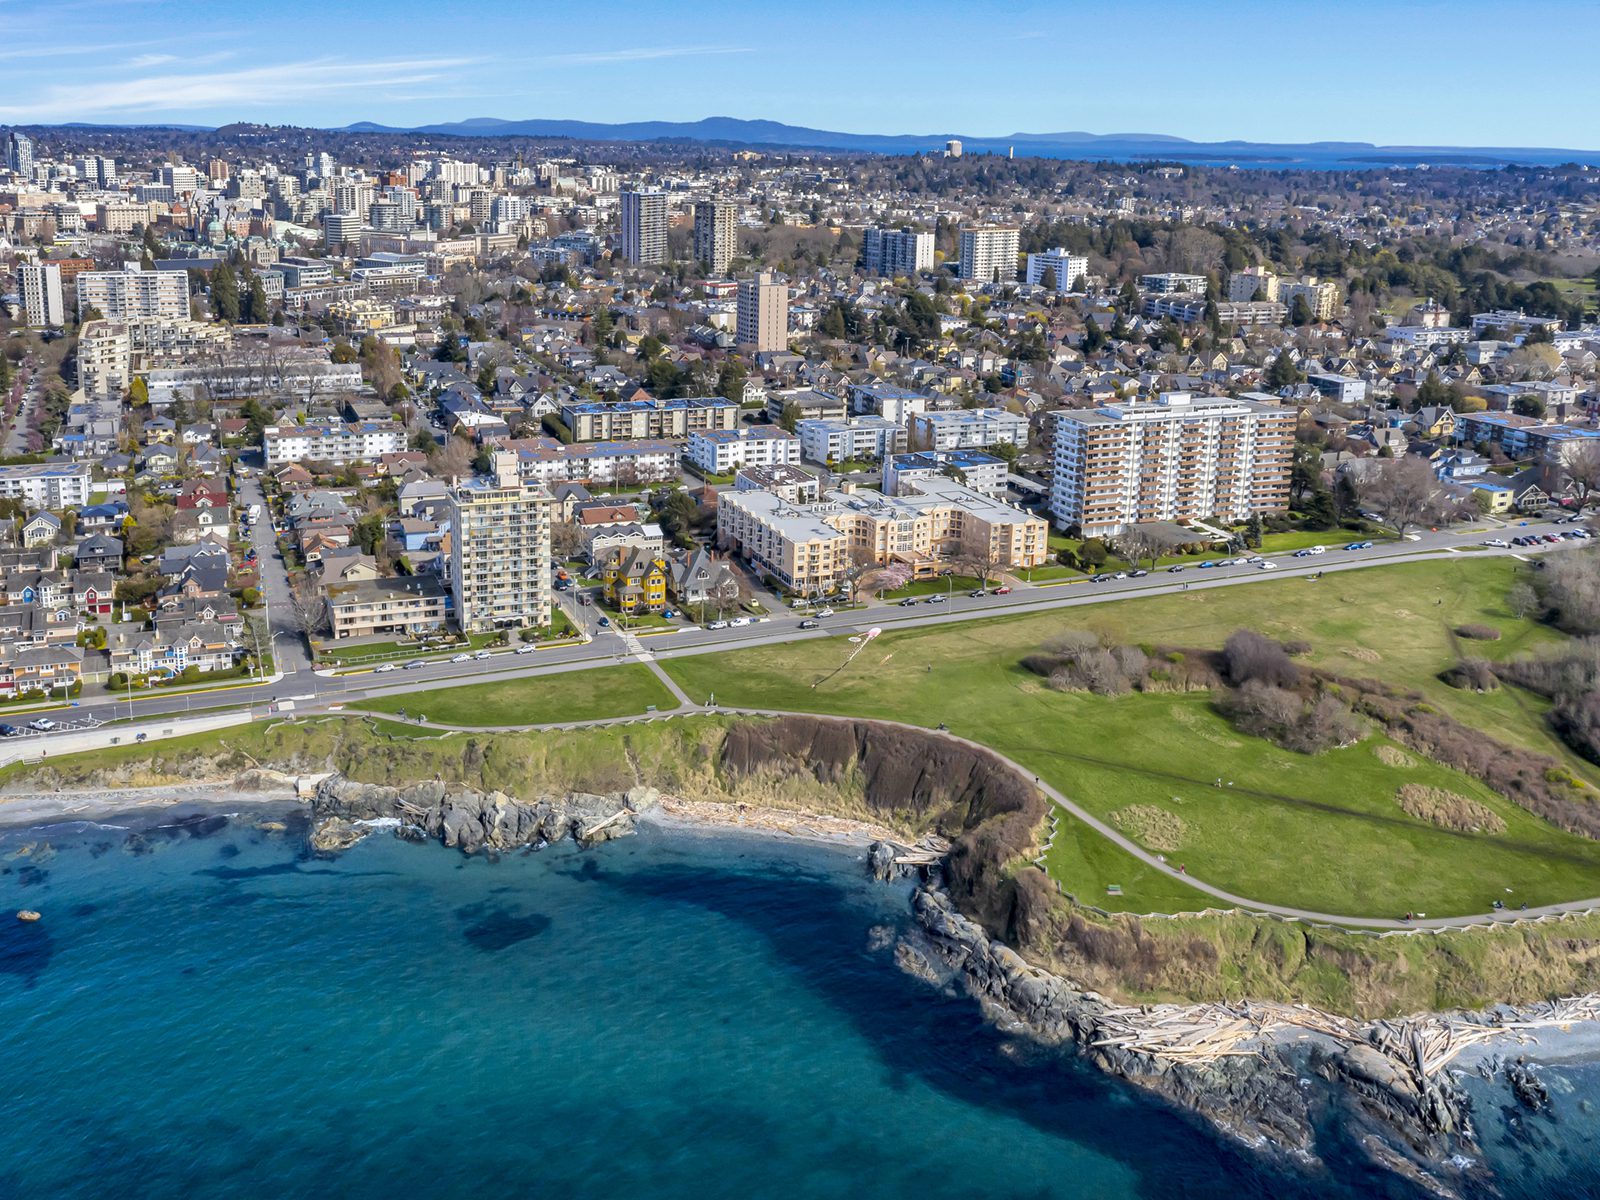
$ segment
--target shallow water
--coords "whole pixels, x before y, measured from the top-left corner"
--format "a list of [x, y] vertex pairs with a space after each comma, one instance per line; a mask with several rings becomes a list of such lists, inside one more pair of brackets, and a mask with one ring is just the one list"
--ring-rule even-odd
[[[734, 836], [645, 833], [586, 853], [568, 845], [491, 862], [376, 835], [335, 861], [305, 857], [300, 831], [262, 832], [253, 813], [232, 821], [140, 817], [121, 828], [65, 826], [0, 835], [2, 912], [29, 906], [45, 913], [35, 926], [0, 919], [0, 1080], [10, 1101], [0, 1133], [0, 1197], [487, 1197], [497, 1196], [790, 1197], [1260, 1197], [1406, 1195], [1399, 1187], [1347, 1164], [1316, 1180], [1287, 1175], [1080, 1063], [1018, 1045], [985, 1025], [970, 1001], [944, 996], [899, 973], [873, 931], [906, 922], [906, 889], [871, 883], [853, 852]], [[1595, 1069], [1572, 1067], [1566, 1114], [1534, 1158], [1496, 1151], [1519, 1175], [1509, 1194], [1579, 1195], [1594, 1160], [1566, 1134], [1597, 1132], [1578, 1102], [1595, 1087]]]

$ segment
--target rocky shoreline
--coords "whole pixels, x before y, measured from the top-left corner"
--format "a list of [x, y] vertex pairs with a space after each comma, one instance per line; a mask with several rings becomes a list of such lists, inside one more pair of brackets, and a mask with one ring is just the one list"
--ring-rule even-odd
[[[1455, 1077], [1475, 1058], [1475, 1075], [1504, 1083], [1516, 1105], [1530, 1115], [1548, 1107], [1548, 1093], [1523, 1056], [1506, 1057], [1491, 1048], [1506, 1041], [1531, 1041], [1530, 1029], [1562, 1031], [1587, 1023], [1594, 1030], [1600, 997], [1588, 996], [1517, 1009], [1501, 1008], [1483, 1013], [1427, 1014], [1399, 1021], [1356, 1022], [1301, 1008], [1285, 1013], [1270, 1005], [1228, 1005], [1258, 1031], [1211, 1053], [1181, 1021], [1214, 1018], [1219, 1006], [1122, 1006], [1029, 963], [960, 912], [936, 884], [914, 893], [915, 927], [894, 947], [897, 966], [932, 985], [972, 996], [995, 1025], [1045, 1045], [1075, 1050], [1100, 1069], [1158, 1096], [1244, 1145], [1297, 1162], [1312, 1172], [1320, 1170], [1333, 1138], [1380, 1170], [1408, 1180], [1420, 1193], [1447, 1200], [1494, 1193], [1493, 1179], [1479, 1153], [1470, 1097]], [[1457, 1067], [1433, 1066], [1442, 1030], [1464, 1032], [1463, 1045], [1440, 1057]], [[1173, 1040], [1139, 1035], [1178, 1022], [1182, 1034]]]

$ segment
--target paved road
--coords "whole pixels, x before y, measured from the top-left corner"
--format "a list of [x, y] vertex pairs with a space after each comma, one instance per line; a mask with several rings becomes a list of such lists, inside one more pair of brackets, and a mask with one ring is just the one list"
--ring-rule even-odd
[[[131, 704], [135, 715], [158, 715], [202, 708], [256, 706], [291, 697], [298, 704], [355, 703], [366, 697], [410, 694], [468, 683], [532, 677], [603, 667], [629, 661], [650, 661], [856, 633], [875, 627], [887, 630], [944, 625], [982, 617], [1063, 610], [1129, 598], [1199, 592], [1288, 577], [1303, 577], [1439, 558], [1440, 550], [1480, 545], [1485, 538], [1560, 528], [1543, 523], [1459, 533], [1423, 533], [1417, 542], [1381, 543], [1366, 551], [1333, 550], [1313, 558], [1274, 557], [1279, 569], [1265, 572], [1248, 566], [1203, 570], [1192, 568], [1176, 576], [1161, 570], [1144, 578], [1047, 586], [1018, 586], [1010, 595], [975, 598], [958, 591], [944, 604], [903, 607], [881, 603], [823, 618], [817, 630], [800, 630], [798, 615], [781, 614], [764, 621], [717, 630], [687, 629], [635, 639], [650, 657], [641, 660], [617, 630], [596, 630], [592, 641], [519, 655], [509, 650], [461, 664], [438, 659], [419, 669], [339, 675], [313, 672], [288, 599], [288, 582], [265, 521], [253, 531], [282, 679], [274, 682], [194, 695], [137, 695]], [[128, 700], [84, 700], [82, 713], [103, 720], [129, 717]], [[1474, 557], [1525, 557], [1562, 550], [1577, 542], [1526, 550], [1475, 549]], [[593, 612], [575, 607], [570, 611], [583, 617]]]

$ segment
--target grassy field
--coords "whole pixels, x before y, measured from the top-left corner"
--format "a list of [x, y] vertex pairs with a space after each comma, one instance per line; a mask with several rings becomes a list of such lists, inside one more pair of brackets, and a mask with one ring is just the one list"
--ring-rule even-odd
[[429, 720], [451, 725], [484, 726], [550, 723], [642, 714], [652, 704], [663, 710], [674, 708], [678, 702], [646, 666], [633, 664], [419, 692], [408, 695], [373, 698], [360, 706], [373, 711], [396, 713], [403, 709], [412, 716], [425, 715]]
[[[1490, 796], [1472, 780], [1432, 765], [1387, 768], [1372, 754], [1375, 741], [1315, 758], [1288, 754], [1234, 733], [1201, 696], [1132, 696], [1118, 700], [1054, 693], [1018, 665], [1019, 658], [1062, 629], [1088, 627], [1115, 641], [1216, 647], [1240, 626], [1311, 643], [1310, 664], [1411, 686], [1472, 727], [1555, 754], [1579, 768], [1546, 730], [1533, 698], [1506, 691], [1481, 696], [1452, 690], [1433, 677], [1456, 658], [1451, 626], [1468, 622], [1493, 623], [1506, 635], [1498, 643], [1472, 643], [1472, 652], [1501, 656], [1554, 640], [1558, 635], [1506, 612], [1502, 599], [1517, 567], [1507, 560], [1444, 560], [1339, 574], [1319, 581], [1292, 579], [1194, 594], [1110, 603], [1068, 614], [1047, 614], [885, 634], [847, 670], [821, 683], [851, 648], [838, 639], [668, 660], [664, 665], [691, 695], [717, 694], [721, 702], [881, 717], [949, 727], [1021, 762], [1095, 812], [1109, 815], [1135, 803], [1165, 808], [1180, 818], [1184, 832], [1173, 853], [1196, 875], [1253, 898], [1334, 912], [1392, 916], [1409, 909], [1439, 915], [1486, 910], [1493, 899], [1534, 903], [1600, 896], [1600, 846], [1561, 833]], [[1186, 888], [1147, 870], [1088, 830], [1065, 819], [1048, 865], [1070, 891], [1103, 907], [1140, 911], [1205, 904]], [[1485, 803], [1505, 818], [1508, 829], [1498, 836], [1452, 833], [1407, 817], [1394, 801], [1397, 787], [1406, 782], [1426, 783]], [[1104, 894], [1108, 884], [1122, 885], [1120, 898]]]
[[[908, 597], [921, 597], [937, 594], [963, 594], [979, 587], [979, 581], [976, 577], [964, 575], [934, 578], [914, 581], [899, 589], [882, 593], [881, 598], [887, 601], [892, 601]], [[992, 577], [988, 583], [991, 587], [996, 585], [996, 580]]]

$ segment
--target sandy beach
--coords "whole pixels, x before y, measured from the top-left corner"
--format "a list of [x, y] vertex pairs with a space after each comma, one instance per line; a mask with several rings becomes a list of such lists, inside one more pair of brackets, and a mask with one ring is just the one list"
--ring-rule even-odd
[[663, 828], [691, 830], [740, 831], [767, 836], [782, 836], [826, 844], [864, 849], [877, 841], [906, 842], [905, 837], [883, 826], [850, 819], [754, 805], [686, 800], [663, 795], [658, 807], [641, 813], [638, 820]]

